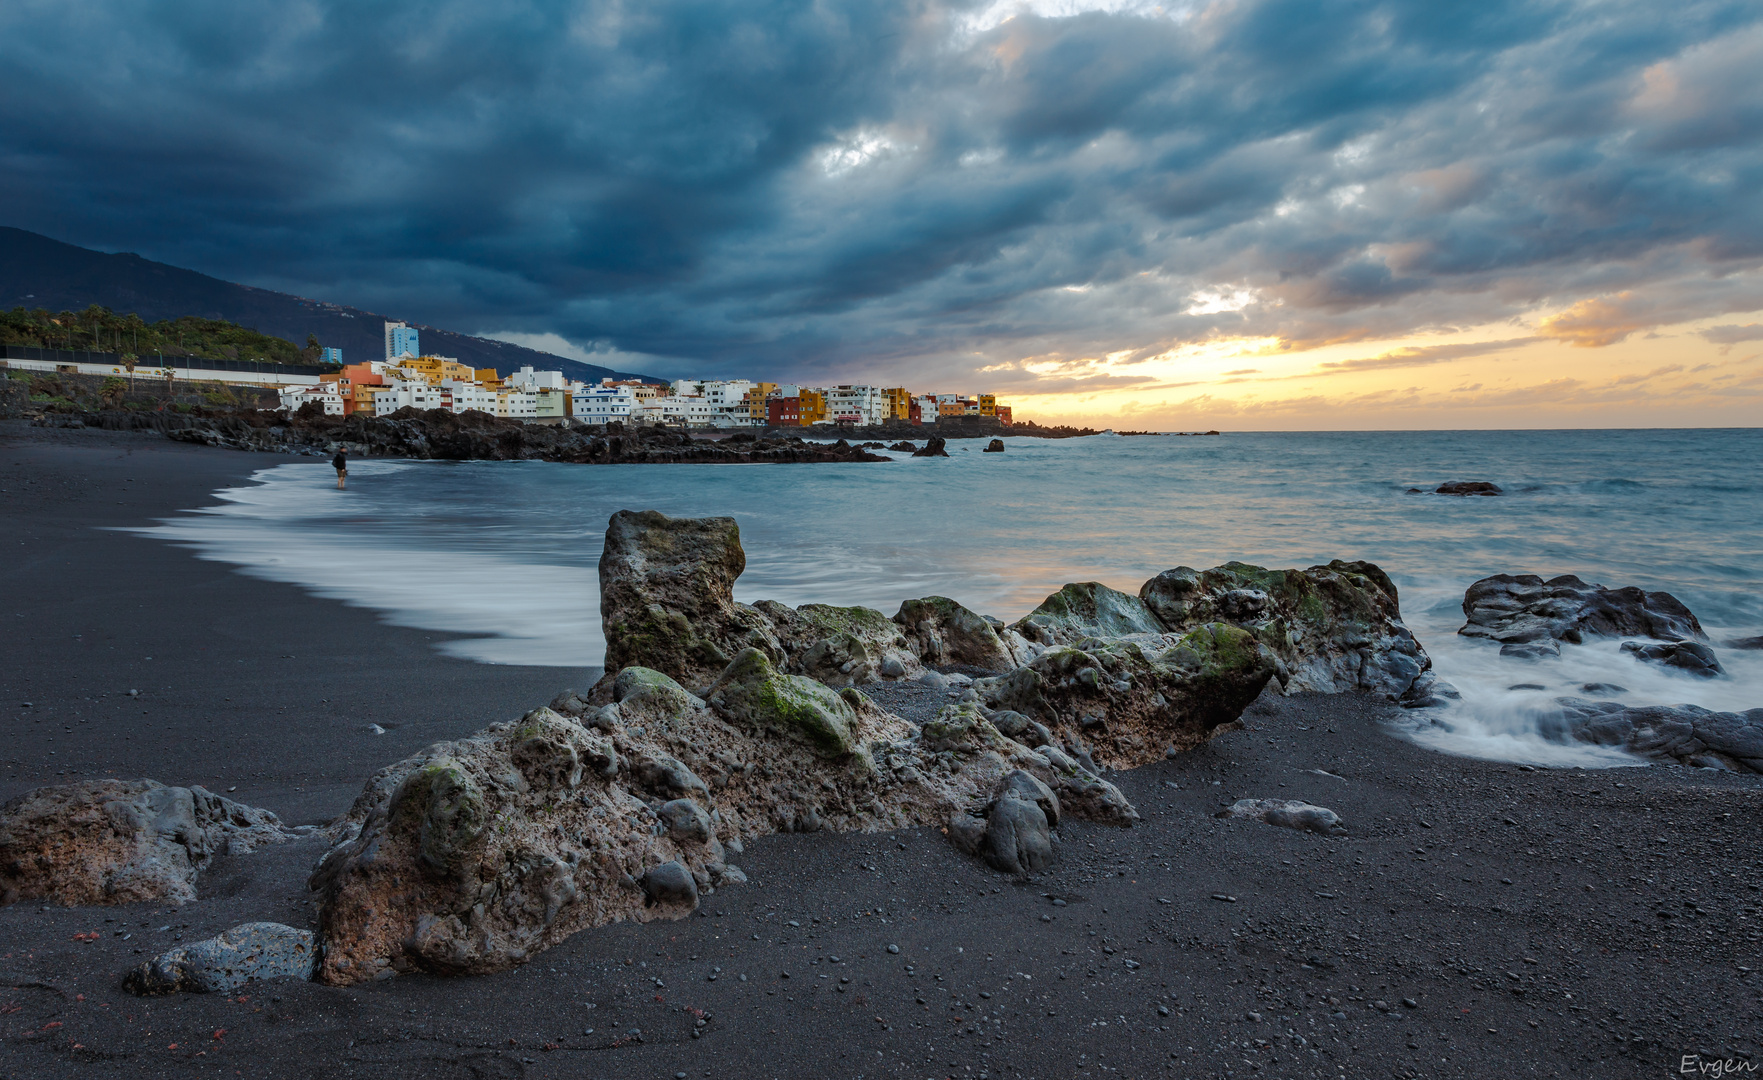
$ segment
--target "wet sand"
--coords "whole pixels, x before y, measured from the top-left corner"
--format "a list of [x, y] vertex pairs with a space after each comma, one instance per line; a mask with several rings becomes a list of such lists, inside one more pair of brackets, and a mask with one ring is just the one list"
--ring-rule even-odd
[[[1763, 781], [1698, 770], [1537, 771], [1435, 755], [1392, 734], [1397, 711], [1360, 697], [1305, 697], [1259, 701], [1236, 730], [1181, 758], [1112, 777], [1146, 816], [1131, 830], [1068, 822], [1057, 868], [1026, 882], [1006, 878], [957, 853], [932, 829], [892, 834], [779, 836], [752, 843], [742, 861], [752, 883], [709, 895], [697, 916], [678, 922], [587, 930], [516, 971], [468, 980], [410, 976], [345, 990], [301, 983], [262, 984], [240, 997], [133, 998], [118, 988], [123, 972], [149, 955], [253, 919], [311, 925], [303, 878], [322, 848], [312, 840], [216, 861], [189, 906], [0, 908], [0, 1077], [654, 1077], [1677, 1076], [1685, 1054], [1763, 1063]], [[153, 437], [0, 427], [0, 620], [0, 797], [72, 778], [111, 775], [202, 785], [306, 823], [341, 813], [370, 772], [428, 743], [514, 716], [599, 672], [476, 665], [439, 655], [429, 633], [387, 626], [370, 613], [244, 576], [154, 540], [109, 531], [209, 503], [209, 494], [281, 459], [180, 446]], [[1236, 797], [1302, 798], [1337, 810], [1349, 833], [1331, 839], [1210, 816]]]

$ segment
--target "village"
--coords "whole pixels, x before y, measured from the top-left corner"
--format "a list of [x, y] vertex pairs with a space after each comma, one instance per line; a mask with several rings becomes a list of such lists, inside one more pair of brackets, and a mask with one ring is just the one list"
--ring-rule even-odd
[[340, 349], [324, 349], [324, 360], [343, 366], [319, 377], [316, 385], [287, 386], [280, 390], [281, 408], [294, 412], [314, 403], [326, 415], [388, 415], [402, 409], [472, 411], [528, 423], [559, 425], [574, 422], [601, 425], [613, 422], [709, 429], [812, 426], [867, 427], [890, 424], [933, 425], [943, 418], [986, 417], [1008, 427], [1012, 423], [1011, 406], [999, 404], [995, 395], [913, 394], [907, 388], [864, 385], [811, 386], [744, 380], [677, 379], [666, 385], [635, 379], [604, 379], [596, 384], [569, 379], [561, 371], [538, 371], [528, 365], [505, 377], [494, 369], [475, 369], [452, 358], [422, 354], [418, 330], [404, 323], [386, 323], [384, 359], [344, 365]]

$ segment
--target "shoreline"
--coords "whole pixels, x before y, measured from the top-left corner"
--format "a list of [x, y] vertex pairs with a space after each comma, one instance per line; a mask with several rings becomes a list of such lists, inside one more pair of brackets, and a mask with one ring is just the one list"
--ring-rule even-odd
[[[689, 920], [586, 930], [513, 972], [469, 978], [410, 976], [344, 990], [303, 983], [259, 984], [246, 997], [128, 998], [116, 982], [145, 956], [255, 918], [307, 925], [303, 878], [323, 845], [305, 841], [215, 861], [186, 907], [0, 908], [0, 932], [10, 943], [0, 1004], [0, 1072], [31, 1076], [150, 1075], [344, 1076], [362, 1067], [446, 1076], [941, 1076], [980, 1077], [1154, 1076], [1627, 1075], [1676, 1067], [1681, 1054], [1763, 1054], [1757, 985], [1763, 789], [1756, 778], [1659, 767], [1611, 773], [1533, 769], [1435, 754], [1392, 734], [1393, 707], [1342, 695], [1260, 699], [1240, 728], [1177, 758], [1110, 776], [1146, 815], [1131, 830], [1071, 822], [1058, 864], [1026, 883], [998, 876], [957, 853], [936, 831], [772, 836], [752, 843], [743, 862], [752, 884], [720, 890]], [[514, 717], [599, 672], [486, 666], [437, 653], [437, 634], [388, 626], [371, 613], [248, 577], [159, 541], [106, 530], [168, 516], [289, 457], [214, 454], [152, 436], [0, 427], [0, 545], [6, 548], [5, 756], [0, 799], [41, 784], [107, 774], [204, 785], [302, 824], [342, 812], [372, 772], [423, 745]], [[1339, 811], [1349, 833], [1332, 839], [1210, 816], [1237, 797], [1303, 798]], [[402, 725], [370, 737], [366, 722]]]

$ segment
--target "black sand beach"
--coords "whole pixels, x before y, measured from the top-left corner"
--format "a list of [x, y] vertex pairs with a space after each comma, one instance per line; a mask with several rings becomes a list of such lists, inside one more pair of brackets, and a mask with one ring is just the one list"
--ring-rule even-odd
[[[1763, 785], [1754, 777], [1672, 768], [1544, 772], [1432, 754], [1391, 733], [1400, 711], [1360, 698], [1310, 696], [1257, 702], [1238, 729], [1183, 757], [1111, 777], [1146, 816], [1129, 831], [1070, 821], [1057, 868], [1024, 883], [991, 872], [928, 829], [895, 834], [778, 836], [752, 843], [742, 861], [752, 883], [716, 892], [686, 921], [587, 930], [514, 972], [468, 979], [407, 976], [344, 990], [308, 983], [264, 983], [242, 995], [137, 999], [118, 988], [122, 974], [146, 956], [257, 918], [310, 926], [303, 879], [323, 848], [317, 839], [217, 860], [186, 907], [0, 907], [0, 1076], [491, 1077], [1647, 1077], [1725, 1062], [1763, 1067]], [[0, 797], [71, 779], [114, 775], [204, 786], [304, 823], [340, 814], [372, 771], [432, 741], [466, 734], [593, 681], [598, 671], [484, 666], [441, 656], [428, 635], [108, 527], [150, 524], [282, 458], [187, 447], [146, 436], [47, 431], [0, 427], [1, 588]], [[1349, 833], [1333, 839], [1210, 816], [1236, 797], [1302, 798], [1340, 812]]]

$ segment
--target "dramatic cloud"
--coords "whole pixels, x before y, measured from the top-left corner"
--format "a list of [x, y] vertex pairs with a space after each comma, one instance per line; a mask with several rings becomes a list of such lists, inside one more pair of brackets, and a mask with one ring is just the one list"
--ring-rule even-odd
[[[1326, 374], [1444, 365], [1540, 336], [1532, 349], [1604, 355], [1663, 327], [1763, 310], [1763, 10], [1750, 0], [1487, 0], [1483, 3], [1118, 0], [651, 0], [467, 2], [16, 0], [0, 8], [0, 219], [75, 242], [141, 254], [232, 278], [596, 355], [642, 355], [646, 370], [803, 379], [885, 378], [925, 387], [993, 386], [1041, 394], [1278, 377], [1256, 352], [1197, 368], [1220, 341], [1273, 341], [1276, 354], [1359, 342], [1364, 354], [1305, 365]], [[1572, 403], [1615, 391], [1580, 375], [1533, 392]], [[1413, 388], [1384, 386], [1352, 402], [1396, 409]], [[1417, 341], [1481, 327], [1482, 346]]]

